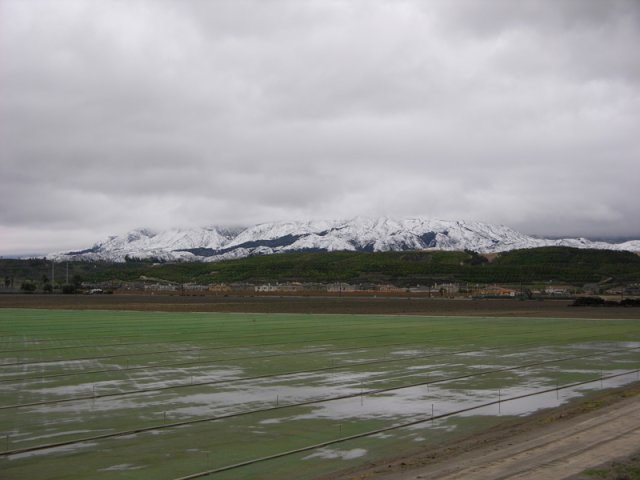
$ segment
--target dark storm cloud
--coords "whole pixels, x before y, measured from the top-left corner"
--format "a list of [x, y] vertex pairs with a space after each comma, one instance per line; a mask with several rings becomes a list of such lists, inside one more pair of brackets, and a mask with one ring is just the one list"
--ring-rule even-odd
[[637, 129], [640, 103], [640, 7], [636, 1], [481, 1], [477, 0], [389, 1], [169, 0], [143, 1], [0, 0], [0, 186], [5, 199], [0, 205], [0, 252], [81, 247], [106, 235], [141, 226], [158, 227], [360, 215], [419, 215], [503, 223], [539, 235], [640, 235], [635, 179], [639, 178]]

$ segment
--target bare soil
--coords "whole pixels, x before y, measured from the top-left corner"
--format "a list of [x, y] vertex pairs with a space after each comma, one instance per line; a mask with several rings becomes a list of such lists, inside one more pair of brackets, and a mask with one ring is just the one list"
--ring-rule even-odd
[[181, 311], [261, 313], [354, 314], [397, 314], [443, 316], [536, 317], [614, 319], [640, 319], [640, 308], [571, 307], [572, 300], [542, 300], [494, 299], [471, 300], [467, 299], [445, 299], [420, 297], [302, 296], [260, 296], [256, 295], [236, 296], [209, 295], [203, 296], [156, 295], [84, 295], [0, 294], [0, 308], [94, 309], [103, 310]]

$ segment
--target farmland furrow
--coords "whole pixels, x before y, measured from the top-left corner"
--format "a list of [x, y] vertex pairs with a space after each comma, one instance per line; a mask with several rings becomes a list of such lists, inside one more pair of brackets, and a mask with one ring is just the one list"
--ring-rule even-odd
[[[277, 378], [303, 374], [350, 369], [355, 367], [375, 365], [386, 365], [391, 363], [410, 362], [430, 358], [446, 357], [464, 354], [485, 352], [499, 350], [504, 347], [495, 347], [478, 350], [466, 350], [455, 352], [410, 356], [399, 358], [367, 361], [351, 363], [347, 365], [330, 366], [313, 369], [307, 369], [229, 379], [171, 385], [159, 387], [138, 389], [119, 392], [97, 394], [42, 401], [8, 405], [0, 405], [0, 410], [30, 407], [35, 406], [56, 404], [95, 399], [120, 397], [138, 394], [214, 385], [225, 385], [240, 382], [260, 379]], [[587, 358], [614, 353], [618, 353], [622, 350], [616, 349], [569, 357], [548, 361], [552, 364], [570, 360]], [[269, 358], [289, 354], [274, 354], [250, 357], [254, 359]], [[622, 349], [626, 351], [639, 350], [640, 346]], [[296, 354], [315, 354], [323, 351], [309, 351]], [[224, 361], [233, 361], [239, 359], [229, 358]], [[515, 345], [522, 346], [527, 344]], [[546, 361], [540, 364], [546, 364]]]
[[[227, 349], [231, 346], [225, 345], [226, 346], [203, 347], [196, 347], [181, 349], [148, 351], [148, 352], [123, 353], [107, 355], [82, 357], [75, 357], [64, 359], [47, 360], [27, 362], [17, 362], [0, 364], [0, 368], [5, 367], [10, 367], [36, 365], [58, 363], [66, 363], [77, 361], [81, 361], [100, 360], [118, 358], [126, 358], [149, 355], [172, 353], [188, 353], [214, 350]], [[296, 341], [282, 342], [242, 345], [232, 345], [236, 348], [242, 347], [247, 348], [252, 348], [260, 346], [271, 346], [293, 344], [299, 344], [302, 342]], [[379, 338], [387, 335], [382, 334], [375, 335], [351, 337], [340, 337], [339, 340], [352, 340], [364, 338]], [[317, 343], [319, 339], [315, 339], [307, 343]], [[321, 338], [322, 341], [328, 341], [327, 339]]]
[[[0, 452], [0, 456], [4, 456], [41, 450], [105, 439], [119, 437], [152, 431], [162, 430], [208, 422], [212, 422], [232, 418], [260, 413], [277, 411], [289, 408], [305, 406], [345, 399], [361, 397], [421, 386], [439, 384], [457, 380], [473, 378], [496, 373], [520, 370], [547, 364], [557, 363], [576, 358], [592, 356], [591, 355], [568, 357], [524, 364], [517, 366], [486, 370], [469, 374], [460, 375], [434, 380], [424, 381], [396, 387], [383, 388], [363, 391], [320, 399], [314, 399], [282, 405], [277, 405], [259, 409], [222, 415], [149, 426], [74, 439], [65, 441], [10, 450]], [[577, 385], [585, 384], [639, 372], [640, 370], [634, 369], [623, 373], [606, 376], [602, 375], [596, 378], [583, 382], [560, 386], [544, 391], [554, 391]]]
[[[139, 335], [118, 335], [115, 341], [103, 344], [97, 343], [59, 346], [42, 348], [4, 350], [0, 351], [0, 355], [11, 353], [40, 352], [55, 350], [73, 349], [96, 348], [128, 346], [154, 345], [164, 343], [167, 337], [167, 333], [157, 334], [151, 334], [145, 331]], [[217, 341], [229, 339], [229, 338], [238, 339], [261, 338], [265, 336], [283, 336], [276, 331], [283, 330], [290, 333], [295, 326], [296, 334], [308, 330], [321, 334], [327, 333], [323, 331], [318, 332], [318, 327], [323, 324], [302, 326], [292, 323], [280, 328], [269, 328], [268, 332], [254, 333], [240, 337], [237, 336], [237, 330], [219, 330], [193, 331], [192, 330], [176, 332], [170, 335], [172, 343], [179, 343], [191, 341], [193, 339], [179, 340], [175, 340], [175, 336], [181, 336], [188, 335], [199, 340], [203, 340], [203, 333], [211, 334], [215, 334], [215, 338], [211, 338]], [[367, 329], [372, 327], [386, 329], [393, 329], [395, 326], [382, 322], [370, 324], [355, 323], [349, 324], [341, 324], [329, 331], [334, 334], [341, 329], [348, 329], [352, 327], [358, 327]], [[121, 342], [121, 339], [132, 337], [143, 337], [148, 338], [161, 335], [164, 341], [148, 342], [133, 342], [129, 343]], [[219, 336], [220, 333], [229, 333], [232, 335], [226, 336]], [[91, 338], [85, 338], [81, 340], [88, 340]], [[56, 340], [46, 340], [49, 341], [58, 341]], [[251, 326], [250, 322], [247, 326]]]
[[[0, 382], [7, 382], [25, 380], [32, 378], [37, 379], [70, 375], [79, 375], [89, 373], [97, 373], [101, 372], [133, 370], [141, 368], [153, 368], [159, 366], [167, 366], [193, 364], [200, 362], [187, 362], [185, 363], [157, 364], [152, 367], [134, 367], [123, 369], [114, 369], [87, 371], [76, 371], [71, 373], [67, 373], [52, 375], [39, 375], [31, 377], [23, 377], [7, 379], [0, 379]], [[294, 344], [317, 343], [317, 339], [306, 342], [286, 342], [264, 343], [242, 345], [246, 348], [253, 348], [267, 346], [280, 346]], [[386, 335], [376, 335], [364, 336], [360, 335], [355, 337], [322, 338], [321, 340], [325, 342], [343, 340], [348, 340], [372, 338], [378, 338]], [[196, 351], [221, 350], [225, 349], [238, 348], [238, 345], [225, 345], [223, 346], [209, 347], [181, 350], [189, 352]], [[18, 362], [9, 364], [0, 364], [0, 368], [6, 366], [25, 366], [33, 364], [39, 365], [45, 362]], [[70, 361], [83, 360], [92, 360], [97, 358], [93, 357], [91, 358], [51, 360], [46, 363], [52, 363], [61, 362], [66, 363]], [[377, 345], [376, 347], [407, 345], [415, 342], [404, 343], [397, 342], [384, 345]], [[163, 350], [160, 352], [140, 352], [133, 355], [141, 355], [167, 352]], [[529, 334], [540, 333], [533, 331], [517, 334], [512, 334], [520, 336]], [[331, 349], [322, 349], [313, 351], [317, 352], [331, 352]], [[365, 345], [356, 347], [348, 348], [347, 350], [362, 348], [369, 348]], [[440, 339], [439, 342], [457, 339], [451, 336], [450, 338]], [[482, 335], [475, 338], [485, 338], [490, 337], [489, 335]], [[595, 338], [595, 336], [590, 337], [584, 337], [583, 339]], [[334, 351], [341, 351], [345, 349], [337, 349]], [[128, 357], [132, 354], [126, 355], [122, 356]], [[247, 358], [256, 358], [252, 356]]]
[[[409, 422], [405, 422], [387, 427], [373, 430], [349, 436], [338, 438], [324, 442], [278, 453], [268, 456], [255, 458], [242, 462], [196, 473], [176, 478], [173, 480], [192, 480], [215, 474], [237, 469], [251, 465], [310, 451], [350, 441], [381, 434], [387, 432], [401, 429], [458, 415], [494, 405], [544, 394], [558, 390], [558, 388], [551, 388], [494, 401], [487, 402], [480, 405], [459, 409], [455, 411], [423, 418]], [[577, 386], [589, 384], [599, 379], [580, 382], [576, 382], [560, 387], [562, 389], [573, 388]], [[619, 374], [606, 378], [614, 378], [619, 376], [628, 375], [637, 371], [632, 371]]]
[[[141, 356], [157, 354], [182, 352], [190, 353], [201, 351], [222, 350], [241, 347], [248, 348], [254, 348], [268, 346], [283, 346], [292, 344], [301, 345], [308, 343], [318, 343], [316, 339], [305, 342], [294, 341], [286, 342], [260, 343], [244, 345], [229, 345], [197, 348], [130, 353], [96, 357], [86, 357], [66, 359], [25, 362], [17, 362], [0, 364], [0, 368], [10, 367], [62, 363], [66, 365], [68, 362], [120, 358], [129, 358], [133, 356]], [[86, 374], [101, 373], [115, 371], [120, 372], [165, 366], [180, 366], [197, 364], [202, 362], [198, 360], [193, 362], [161, 363], [150, 366], [142, 366], [108, 369], [76, 371], [68, 373], [64, 373], [45, 375], [41, 373], [37, 375], [0, 379], [0, 383], [35, 379], [39, 379]], [[364, 336], [329, 338], [321, 338], [323, 342], [335, 341], [377, 338], [385, 336], [385, 334]], [[501, 334], [503, 338], [510, 335], [519, 336], [534, 334], [547, 333], [553, 337], [553, 331], [549, 330], [544, 332], [535, 331], [507, 334]], [[573, 341], [583, 341], [595, 338], [606, 341], [605, 337], [592, 335], [572, 338]], [[379, 345], [376, 347], [407, 345], [412, 342], [406, 343], [398, 342], [384, 345]], [[451, 340], [457, 340], [456, 336], [438, 339], [438, 343]], [[475, 339], [493, 338], [493, 335], [477, 335]], [[316, 352], [331, 352], [330, 348], [325, 350], [316, 350]], [[352, 348], [369, 348], [366, 345]], [[206, 359], [202, 361], [217, 361], [217, 359], [210, 360]], [[245, 358], [256, 358], [253, 356]], [[237, 357], [233, 360], [241, 359]]]
[[[144, 331], [140, 325], [129, 331], [135, 331], [137, 335], [118, 334], [118, 338], [160, 336], [166, 336], [168, 333], [172, 338], [176, 335], [191, 334], [194, 323], [190, 321], [188, 330], [184, 329], [176, 329], [180, 324], [171, 323], [166, 329], [159, 329], [155, 327], [151, 330], [145, 326]], [[269, 327], [269, 331], [278, 330], [288, 331], [294, 327], [298, 330], [314, 330], [325, 325], [323, 322], [303, 325], [295, 321], [288, 321], [288, 323], [279, 322], [276, 328]], [[368, 323], [358, 322], [347, 322], [336, 325], [337, 328], [346, 327], [356, 327], [368, 328], [381, 326], [392, 328], [394, 322], [389, 322], [386, 316], [387, 320], [383, 321]], [[226, 330], [215, 330], [207, 329], [203, 332], [220, 333], [227, 333], [225, 332], [237, 333], [237, 327], [242, 326], [250, 328], [262, 327], [261, 323], [254, 320], [241, 323], [238, 320], [231, 324], [236, 329]], [[78, 337], [77, 335], [73, 337], [63, 338], [33, 339], [41, 342], [90, 340], [95, 338], [95, 335], [90, 337]], [[110, 327], [102, 329], [95, 329], [93, 321], [89, 326], [92, 334], [103, 334], [110, 337], [113, 333], [114, 323], [105, 323]], [[78, 324], [73, 329], [65, 329], [65, 332], [78, 332], [79, 328], [87, 331], [86, 321]], [[28, 332], [32, 330], [35, 325], [21, 323], [17, 324]], [[201, 324], [210, 326], [213, 322], [223, 321], [214, 318], [204, 322]], [[419, 316], [411, 323], [420, 323]], [[159, 318], [168, 322], [175, 321], [171, 318], [165, 319]], [[251, 314], [259, 318], [262, 314]], [[3, 325], [9, 327], [14, 325], [5, 323]], [[164, 333], [153, 333], [161, 330]], [[227, 318], [223, 322], [231, 322]], [[0, 344], [5, 343], [14, 343], [12, 342], [0, 342]], [[124, 332], [120, 328], [118, 332]], [[49, 328], [48, 332], [54, 329]], [[159, 319], [154, 318], [154, 322]], [[195, 325], [200, 326], [197, 322]], [[235, 315], [231, 313], [227, 315]]]

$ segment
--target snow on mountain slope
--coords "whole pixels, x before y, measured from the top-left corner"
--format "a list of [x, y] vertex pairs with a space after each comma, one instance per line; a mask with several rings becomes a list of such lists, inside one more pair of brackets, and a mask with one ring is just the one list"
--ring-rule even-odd
[[50, 254], [48, 258], [58, 260], [76, 259], [93, 260], [124, 261], [128, 258], [155, 258], [163, 260], [215, 261], [250, 256], [292, 251], [396, 251], [429, 249], [448, 250], [472, 250], [482, 253], [487, 253], [545, 246], [567, 246], [581, 248], [640, 251], [640, 239], [617, 244], [590, 241], [584, 238], [555, 240], [535, 238], [501, 225], [492, 225], [479, 222], [449, 221], [420, 218], [402, 219], [358, 217], [350, 220], [333, 220], [298, 222], [280, 222], [259, 224], [236, 232], [216, 227], [181, 229], [171, 229], [161, 232], [139, 229], [122, 236], [112, 237], [85, 250]]
[[620, 250], [624, 250], [636, 252], [640, 252], [640, 240], [630, 240], [632, 241], [628, 241], [618, 244]]
[[157, 233], [146, 229], [138, 229], [121, 236], [114, 236], [96, 244], [89, 249], [76, 252], [68, 252], [60, 254], [53, 254], [48, 257], [56, 259], [59, 255], [66, 259], [71, 258], [93, 260], [124, 261], [127, 257], [138, 258], [156, 258], [164, 260], [198, 260], [197, 256], [187, 250], [201, 248], [218, 250], [228, 242], [229, 238], [215, 228], [192, 228], [190, 229], [171, 229]]

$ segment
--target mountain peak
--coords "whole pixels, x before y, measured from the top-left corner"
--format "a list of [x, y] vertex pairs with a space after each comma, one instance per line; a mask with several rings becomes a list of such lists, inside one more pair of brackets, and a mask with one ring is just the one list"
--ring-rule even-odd
[[417, 217], [401, 219], [362, 216], [346, 220], [315, 220], [263, 223], [244, 228], [226, 228], [215, 226], [182, 229], [174, 228], [158, 232], [148, 229], [137, 229], [121, 236], [112, 236], [88, 249], [75, 252], [52, 253], [46, 257], [55, 260], [96, 260], [122, 262], [129, 258], [149, 259], [154, 258], [166, 261], [218, 261], [233, 258], [296, 251], [394, 251], [431, 249], [446, 250], [471, 250], [483, 253], [492, 253], [509, 250], [547, 246], [565, 246], [581, 248], [640, 251], [640, 240], [635, 240], [619, 243], [596, 242], [581, 238], [555, 239], [537, 238], [520, 233], [506, 226], [459, 220], [451, 221]]

